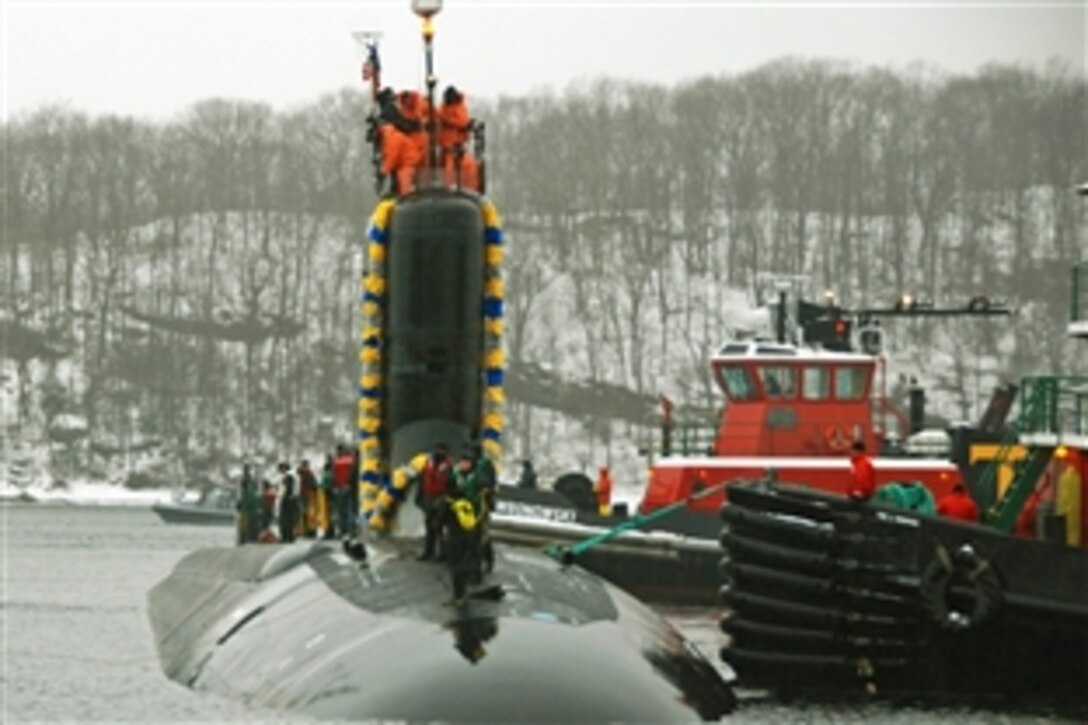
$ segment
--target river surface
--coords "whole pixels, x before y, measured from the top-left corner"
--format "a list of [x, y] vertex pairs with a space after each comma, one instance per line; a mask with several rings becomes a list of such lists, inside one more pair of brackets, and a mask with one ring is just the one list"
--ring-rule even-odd
[[[81, 507], [34, 504], [0, 504], [0, 722], [309, 722], [302, 714], [257, 709], [209, 693], [193, 692], [166, 679], [160, 671], [146, 610], [146, 594], [185, 553], [200, 547], [233, 545], [231, 528], [163, 524], [150, 509]], [[950, 709], [895, 708], [880, 704], [845, 705], [781, 704], [752, 693], [742, 693], [742, 706], [729, 722], [771, 723], [798, 722], [992, 723], [999, 722], [1062, 722], [1055, 717]], [[723, 639], [717, 627], [717, 610], [666, 610], [662, 612], [725, 672], [716, 655]]]

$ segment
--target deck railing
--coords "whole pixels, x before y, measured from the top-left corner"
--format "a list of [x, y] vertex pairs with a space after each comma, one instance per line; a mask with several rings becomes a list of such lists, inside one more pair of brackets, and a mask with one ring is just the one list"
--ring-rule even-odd
[[1042, 434], [1059, 434], [1088, 435], [1088, 376], [1037, 376], [1023, 379], [1020, 392], [1017, 430], [1021, 435]]

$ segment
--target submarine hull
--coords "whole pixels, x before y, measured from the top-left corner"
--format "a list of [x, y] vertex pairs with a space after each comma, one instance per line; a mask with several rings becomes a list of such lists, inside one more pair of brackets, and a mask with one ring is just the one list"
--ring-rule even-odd
[[371, 551], [367, 565], [360, 565], [330, 543], [297, 544], [198, 550], [185, 558], [149, 593], [149, 611], [162, 667], [170, 678], [193, 689], [212, 691], [268, 708], [297, 710], [320, 718], [476, 721], [673, 721], [720, 718], [736, 705], [731, 691], [714, 668], [665, 621], [630, 596], [578, 568], [560, 569], [556, 563], [530, 550], [497, 546], [496, 569], [462, 605], [451, 604], [449, 574], [444, 566], [414, 561], [414, 550], [387, 547]]

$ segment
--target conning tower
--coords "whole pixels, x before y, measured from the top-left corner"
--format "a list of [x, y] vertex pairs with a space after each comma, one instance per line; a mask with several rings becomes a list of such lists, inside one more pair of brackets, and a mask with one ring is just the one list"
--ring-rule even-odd
[[[417, 126], [404, 126], [422, 148], [407, 167], [402, 159], [390, 164], [386, 133], [400, 133], [396, 109], [388, 106], [394, 95], [380, 87], [380, 64], [376, 42], [370, 40], [362, 77], [370, 81], [375, 107], [369, 120], [379, 190], [384, 193], [371, 219], [362, 289], [361, 373], [358, 406], [360, 498], [362, 513], [371, 529], [388, 532], [395, 522], [399, 532], [418, 533], [422, 523], [415, 507], [398, 507], [426, 464], [427, 454], [442, 442], [453, 452], [466, 445], [477, 445], [496, 465], [500, 459], [503, 422], [503, 300], [501, 219], [494, 204], [482, 195], [483, 178], [474, 171], [474, 186], [463, 184], [462, 164], [469, 158], [482, 172], [483, 126], [472, 119], [443, 136], [445, 117], [434, 104], [436, 79], [432, 69], [433, 13], [430, 3], [417, 3], [422, 18], [427, 64], [427, 101]], [[474, 154], [462, 147], [471, 132]]]

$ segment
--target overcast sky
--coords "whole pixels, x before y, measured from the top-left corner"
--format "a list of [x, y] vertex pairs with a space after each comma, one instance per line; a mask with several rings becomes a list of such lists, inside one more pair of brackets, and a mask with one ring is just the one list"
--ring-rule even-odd
[[[949, 71], [972, 72], [987, 61], [1022, 62], [1039, 67], [1056, 56], [1084, 75], [1088, 24], [1087, 0], [959, 0], [782, 1], [624, 2], [449, 0], [437, 21], [437, 70], [441, 83], [454, 82], [473, 95], [523, 94], [546, 86], [560, 91], [581, 78], [602, 76], [669, 83], [708, 74], [744, 72], [781, 56], [833, 58], [901, 68], [919, 60]], [[95, 113], [122, 113], [157, 119], [169, 118], [201, 99], [220, 97], [267, 101], [279, 109], [300, 104], [347, 85], [358, 85], [360, 55], [350, 37], [350, 30], [380, 29], [387, 82], [397, 86], [416, 85], [422, 68], [418, 19], [408, 11], [409, 2], [249, 2], [205, 0], [190, 2], [29, 2], [3, 1], [3, 110], [6, 117], [52, 102]]]

